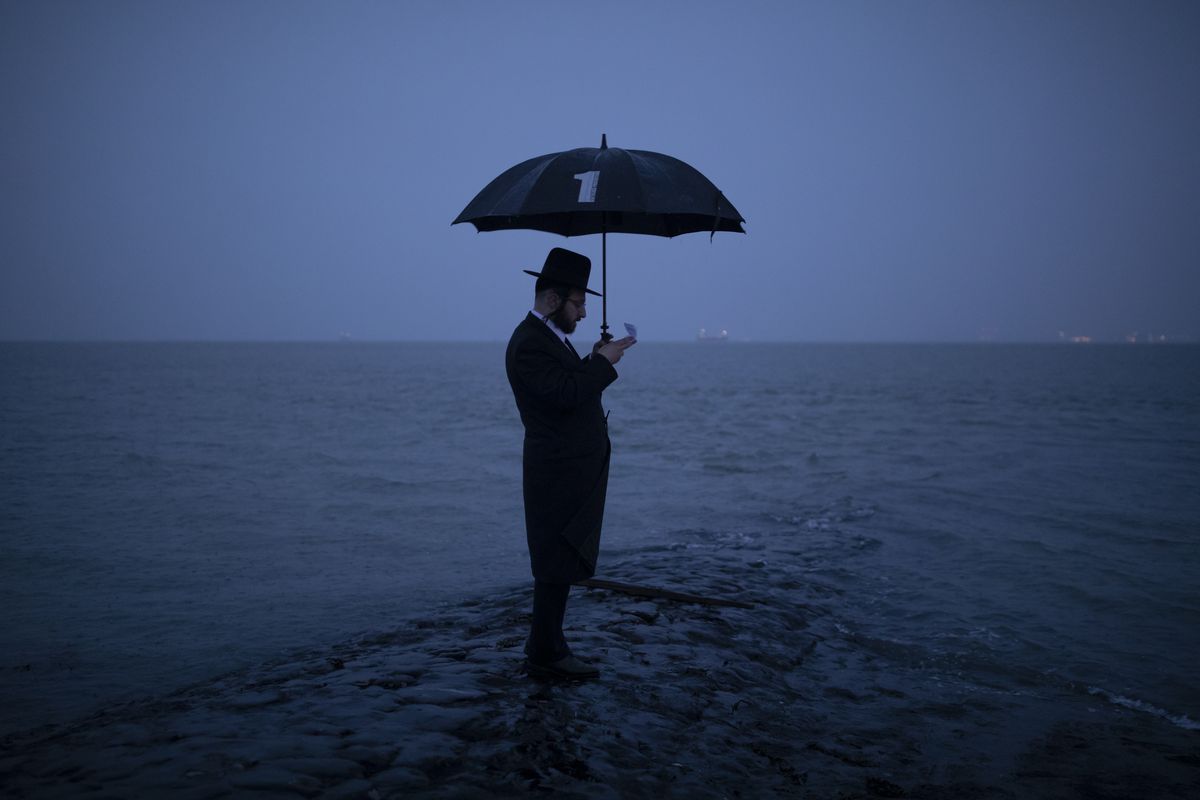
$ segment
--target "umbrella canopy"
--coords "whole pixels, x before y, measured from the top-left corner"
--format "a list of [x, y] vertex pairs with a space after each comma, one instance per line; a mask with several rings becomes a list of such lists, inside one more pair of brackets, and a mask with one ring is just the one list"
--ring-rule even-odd
[[481, 232], [508, 229], [531, 229], [571, 236], [610, 232], [644, 234], [671, 237], [685, 233], [726, 231], [744, 233], [741, 215], [703, 174], [683, 161], [657, 152], [609, 148], [604, 136], [600, 148], [581, 148], [535, 157], [510, 168], [486, 185], [451, 224], [470, 222]]
[[606, 239], [607, 232], [644, 234], [671, 237], [685, 233], [707, 231], [712, 235], [719, 231], [743, 233], [743, 218], [704, 174], [679, 159], [655, 152], [609, 148], [604, 134], [599, 148], [579, 148], [532, 158], [506, 170], [484, 187], [451, 224], [471, 222], [479, 232], [512, 229], [538, 230], [569, 236], [602, 233], [602, 339], [611, 339], [607, 326]]

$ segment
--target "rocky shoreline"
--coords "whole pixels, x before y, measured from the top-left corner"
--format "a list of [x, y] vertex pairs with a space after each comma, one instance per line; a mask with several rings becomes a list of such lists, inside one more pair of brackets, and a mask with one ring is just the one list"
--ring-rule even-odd
[[700, 551], [660, 547], [606, 564], [603, 577], [750, 603], [751, 608], [715, 607], [576, 588], [569, 607], [567, 635], [577, 653], [602, 666], [601, 679], [578, 685], [537, 682], [524, 673], [521, 648], [528, 619], [528, 586], [451, 607], [393, 631], [239, 672], [156, 699], [118, 706], [68, 725], [7, 738], [0, 753], [0, 779], [7, 797], [165, 797], [480, 798], [551, 794], [563, 798], [911, 797], [916, 798], [1180, 798], [1200, 796], [1200, 733], [1075, 692], [1031, 687], [1027, 695], [967, 682], [954, 683], [902, 645], [864, 638], [846, 630], [827, 610], [834, 588], [734, 549]]

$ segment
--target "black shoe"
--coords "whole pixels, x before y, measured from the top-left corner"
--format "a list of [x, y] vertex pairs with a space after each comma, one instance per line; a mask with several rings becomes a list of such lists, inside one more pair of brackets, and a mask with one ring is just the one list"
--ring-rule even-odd
[[527, 668], [531, 674], [558, 679], [571, 680], [588, 680], [598, 678], [599, 670], [595, 667], [580, 660], [573, 655], [569, 655], [559, 660], [548, 663], [536, 662], [530, 659], [526, 660]]

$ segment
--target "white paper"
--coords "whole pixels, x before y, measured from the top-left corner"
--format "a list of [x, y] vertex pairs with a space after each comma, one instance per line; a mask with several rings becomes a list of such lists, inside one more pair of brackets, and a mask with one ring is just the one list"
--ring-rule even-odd
[[635, 339], [637, 338], [637, 327], [631, 323], [625, 322], [624, 326], [627, 332], [627, 334]]

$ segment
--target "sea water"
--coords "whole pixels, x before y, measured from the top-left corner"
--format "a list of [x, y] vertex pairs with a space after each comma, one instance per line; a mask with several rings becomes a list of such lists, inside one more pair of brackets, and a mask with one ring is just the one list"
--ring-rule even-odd
[[[614, 451], [601, 561], [669, 544], [685, 560], [690, 548], [737, 543], [728, 557], [767, 561], [827, 590], [826, 612], [861, 645], [926, 668], [932, 678], [1001, 692], [1084, 693], [1194, 730], [1200, 717], [1200, 690], [1193, 679], [1200, 637], [1200, 350], [1190, 346], [670, 344], [639, 343], [619, 365], [620, 379], [605, 392]], [[528, 581], [520, 487], [521, 428], [504, 374], [502, 344], [2, 344], [0, 359], [0, 734], [70, 719], [110, 703], [154, 695], [264, 660], [390, 628], [453, 603]]]

